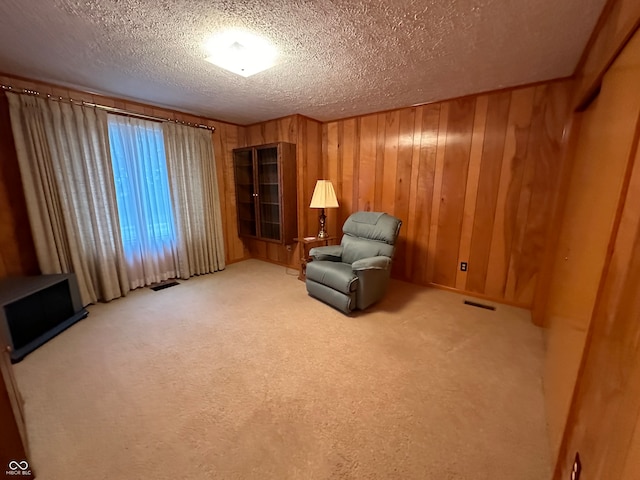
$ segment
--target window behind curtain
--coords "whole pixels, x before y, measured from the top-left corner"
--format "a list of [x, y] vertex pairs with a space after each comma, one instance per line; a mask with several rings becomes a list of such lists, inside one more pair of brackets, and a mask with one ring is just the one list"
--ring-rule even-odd
[[122, 239], [130, 275], [137, 286], [153, 283], [176, 276], [175, 257], [175, 228], [173, 211], [171, 204], [162, 127], [159, 123], [115, 115], [109, 115], [108, 121], [109, 137]]

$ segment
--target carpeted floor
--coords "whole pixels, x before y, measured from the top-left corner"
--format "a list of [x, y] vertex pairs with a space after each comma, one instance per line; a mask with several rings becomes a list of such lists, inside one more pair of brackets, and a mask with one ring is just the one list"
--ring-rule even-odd
[[348, 317], [307, 296], [303, 283], [283, 267], [251, 260], [228, 266], [225, 271], [185, 281], [181, 285], [156, 292], [142, 288], [119, 300], [90, 307], [90, 316], [14, 365], [18, 383], [25, 400], [32, 461], [39, 480], [202, 479], [399, 479], [538, 480], [550, 477], [541, 381], [543, 346], [541, 331], [530, 323], [528, 311], [501, 306], [494, 312], [463, 305], [461, 295], [393, 281], [388, 297], [368, 312]]

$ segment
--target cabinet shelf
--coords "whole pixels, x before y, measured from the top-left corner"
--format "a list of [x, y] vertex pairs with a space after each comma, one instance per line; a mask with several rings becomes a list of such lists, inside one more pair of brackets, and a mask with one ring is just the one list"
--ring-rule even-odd
[[[281, 142], [272, 144], [234, 149], [233, 154], [236, 189], [238, 232], [239, 236], [283, 244], [292, 244], [297, 232], [297, 222], [296, 149], [294, 144]], [[256, 199], [260, 208], [250, 211], [247, 207], [255, 204]], [[250, 220], [246, 215], [253, 215]]]

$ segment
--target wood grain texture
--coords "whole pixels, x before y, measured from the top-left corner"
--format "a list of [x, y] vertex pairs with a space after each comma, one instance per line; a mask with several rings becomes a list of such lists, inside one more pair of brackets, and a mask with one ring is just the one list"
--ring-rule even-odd
[[582, 456], [589, 459], [589, 476], [595, 478], [613, 478], [623, 480], [634, 480], [639, 469], [636, 429], [640, 416], [640, 350], [637, 343], [640, 338], [640, 297], [637, 292], [640, 281], [640, 165], [640, 152], [637, 147], [640, 139], [640, 118], [639, 114], [632, 155], [629, 161], [630, 178], [622, 195], [611, 243], [611, 254], [600, 285], [579, 377], [573, 399], [564, 440], [558, 458], [555, 479], [569, 478], [571, 464], [570, 459], [574, 451], [579, 450]]
[[[288, 142], [296, 145], [296, 161], [298, 204], [298, 238], [317, 234], [318, 224], [318, 211], [309, 207], [316, 181], [323, 178], [323, 160], [322, 153], [323, 137], [329, 139], [328, 134], [323, 135], [322, 123], [298, 114], [249, 126], [244, 129], [244, 146], [248, 146], [279, 142]], [[294, 245], [290, 250], [286, 246], [276, 245], [257, 240], [244, 240], [245, 245], [251, 257], [267, 260], [272, 262], [297, 268], [299, 264], [300, 254], [298, 246]], [[330, 221], [335, 213], [331, 212], [329, 217]]]
[[640, 25], [640, 3], [636, 0], [609, 0], [586, 48], [575, 72], [577, 79], [573, 104], [582, 107], [586, 106], [597, 92], [603, 77], [613, 62]]
[[[429, 105], [402, 109], [327, 123], [323, 127], [326, 148], [323, 163], [337, 188], [341, 223], [352, 211], [378, 209], [395, 215], [403, 220], [393, 271], [393, 277], [421, 284], [435, 284], [526, 307], [531, 306], [537, 278], [537, 269], [544, 251], [546, 237], [549, 233], [542, 218], [551, 214], [552, 203], [545, 198], [553, 198], [558, 184], [554, 177], [560, 166], [564, 125], [568, 117], [569, 93], [566, 81], [504, 91]], [[459, 271], [459, 261], [469, 262], [468, 275]], [[534, 198], [542, 207], [531, 214]], [[525, 258], [524, 250], [533, 258]]]
[[440, 207], [438, 221], [433, 282], [439, 284], [447, 286], [454, 286], [457, 269], [459, 245], [461, 231], [469, 161], [471, 152], [471, 144], [476, 98], [467, 98], [450, 102], [447, 129], [447, 137], [443, 162], [442, 185], [439, 199]]
[[525, 95], [514, 95], [512, 114], [507, 124], [507, 137], [501, 153], [503, 157], [499, 185], [494, 207], [495, 213], [489, 245], [489, 251], [484, 288], [487, 294], [504, 298], [509, 263], [512, 257], [512, 250], [515, 226], [526, 226], [526, 204], [524, 211], [525, 215], [520, 217], [519, 199], [526, 195], [528, 183], [523, 183], [524, 178], [529, 175], [535, 163], [528, 149], [530, 136], [534, 128], [532, 115], [537, 90], [530, 90], [519, 92]]
[[[480, 169], [482, 161], [482, 152], [486, 141], [489, 142], [485, 137], [489, 104], [489, 97], [485, 95], [477, 98], [471, 148], [467, 186], [465, 194], [463, 215], [458, 256], [459, 260], [468, 262], [470, 255], [473, 227], [476, 207], [478, 200], [478, 190], [480, 178]], [[456, 276], [455, 289], [464, 289], [467, 283], [468, 277], [468, 271], [463, 271], [458, 269]]]
[[615, 215], [633, 145], [637, 118], [640, 111], [640, 90], [636, 87], [640, 81], [640, 36], [637, 36], [605, 76], [600, 94], [586, 111], [582, 113], [570, 182], [568, 183], [563, 220], [555, 253], [554, 266], [551, 277], [543, 280], [551, 285], [543, 321], [547, 329], [547, 351], [544, 376], [545, 398], [552, 452], [557, 453], [561, 443], [587, 337], [591, 325], [598, 288], [605, 268], [611, 233], [615, 225]]
[[636, 34], [604, 76], [600, 94], [581, 115], [573, 168], [564, 209], [564, 219], [558, 242], [544, 322], [547, 326], [547, 354], [544, 378], [547, 410], [552, 453], [558, 452], [555, 479], [566, 478], [576, 449], [589, 461], [589, 478], [624, 478], [624, 468], [634, 471], [629, 458], [638, 418], [640, 358], [637, 347], [639, 310], [637, 300], [640, 213], [637, 200], [640, 193], [640, 178], [638, 152], [640, 131], [640, 34]]
[[[235, 206], [235, 191], [232, 166], [232, 150], [245, 144], [243, 127], [132, 101], [103, 96], [57, 86], [48, 83], [24, 79], [5, 75], [0, 77], [0, 82], [19, 88], [26, 88], [36, 90], [42, 94], [87, 101], [140, 113], [213, 126], [216, 130], [212, 137], [220, 195], [225, 245], [225, 260], [229, 263], [243, 259], [249, 256], [237, 234]], [[6, 96], [0, 92], [0, 267], [0, 276], [39, 273], [31, 233], [26, 214], [26, 209], [9, 120]]]
[[10, 122], [8, 102], [5, 95], [0, 94], [0, 278], [15, 275], [34, 275], [40, 273], [30, 228], [25, 200]]

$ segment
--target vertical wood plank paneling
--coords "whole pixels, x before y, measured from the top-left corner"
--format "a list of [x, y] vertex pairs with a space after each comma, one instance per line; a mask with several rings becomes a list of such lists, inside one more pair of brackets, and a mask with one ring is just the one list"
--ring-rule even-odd
[[465, 193], [470, 155], [471, 141], [475, 111], [475, 98], [467, 98], [450, 102], [449, 120], [447, 126], [447, 141], [445, 150], [443, 170], [442, 187], [440, 198], [441, 205], [438, 221], [438, 229], [433, 282], [454, 288], [457, 268], [457, 263], [463, 214]]
[[[324, 160], [324, 168], [326, 173], [325, 177], [331, 181], [334, 186], [339, 205], [342, 205], [342, 185], [340, 173], [340, 167], [338, 159], [339, 140], [338, 137], [338, 122], [333, 122], [329, 124], [326, 124], [323, 128], [326, 138], [326, 143], [323, 143], [323, 148], [326, 144]], [[335, 236], [341, 231], [341, 227], [339, 209], [330, 209], [328, 217], [328, 230], [331, 235]]]
[[[395, 199], [392, 210], [389, 205], [389, 212], [401, 219], [408, 219], [409, 213], [409, 205], [410, 185], [414, 138], [414, 128], [416, 111], [415, 108], [408, 108], [400, 111], [399, 126], [399, 133], [398, 154], [396, 174]], [[395, 257], [393, 265], [393, 270], [397, 278], [406, 279], [405, 273], [406, 269], [406, 254], [408, 229], [409, 227], [408, 222], [401, 229], [397, 244]]]
[[221, 126], [221, 136], [223, 148], [223, 157], [217, 161], [221, 161], [225, 163], [227, 201], [228, 209], [227, 221], [225, 229], [233, 247], [228, 255], [229, 260], [234, 261], [242, 260], [248, 256], [248, 252], [238, 235], [236, 207], [235, 187], [232, 150], [245, 143], [244, 133], [244, 129], [238, 126], [217, 124]]
[[496, 207], [500, 183], [507, 127], [510, 122], [513, 126], [513, 114], [518, 111], [518, 101], [511, 105], [512, 94], [519, 98], [523, 95], [517, 92], [504, 92], [490, 95], [487, 113], [485, 140], [483, 144], [482, 159], [479, 176], [479, 181], [470, 250], [466, 288], [473, 292], [484, 293], [491, 243], [491, 239], [496, 211]]
[[[380, 185], [384, 178], [385, 158], [384, 152], [385, 146], [386, 115], [383, 113], [377, 115], [377, 124], [378, 128], [376, 138], [377, 142], [376, 149], [376, 166], [374, 186]], [[382, 207], [382, 189], [378, 188], [374, 188], [374, 202], [372, 210], [375, 211], [379, 211]]]
[[[577, 418], [571, 404], [575, 394], [574, 388], [585, 371], [584, 355], [590, 340], [599, 344], [611, 342], [613, 338], [594, 331], [594, 322], [602, 320], [597, 313], [597, 300], [607, 268], [615, 236], [616, 220], [620, 218], [620, 200], [624, 198], [625, 181], [640, 133], [638, 122], [640, 111], [640, 34], [636, 34], [605, 75], [600, 93], [580, 116], [580, 129], [575, 131], [577, 138], [570, 181], [566, 185], [566, 195], [551, 275], [541, 280], [550, 284], [549, 295], [544, 311], [547, 346], [544, 376], [545, 399], [553, 458], [564, 441], [570, 441], [570, 447], [559, 455], [559, 465], [568, 468], [576, 448], [588, 449], [590, 461], [595, 465], [602, 454], [599, 448], [604, 438], [625, 453], [628, 447], [617, 442], [617, 435], [606, 434], [596, 419], [605, 418], [615, 424], [609, 410], [590, 407]], [[615, 302], [610, 305], [609, 319], [613, 321], [619, 316], [637, 321], [637, 313], [617, 309]], [[624, 370], [605, 362], [599, 375], [608, 374], [617, 379]], [[601, 379], [594, 384], [596, 391], [591, 393], [613, 401], [606, 390], [597, 391]], [[580, 429], [593, 425], [589, 432], [581, 430], [567, 434], [577, 421], [581, 423]], [[594, 468], [594, 478], [623, 478], [607, 474], [599, 475]], [[611, 343], [613, 347], [623, 352], [622, 344]], [[627, 416], [626, 421], [633, 424], [637, 419]], [[627, 269], [623, 260], [616, 268]], [[629, 365], [638, 361], [628, 358]]]
[[31, 275], [40, 273], [28, 219], [27, 209], [13, 137], [11, 130], [8, 102], [4, 94], [0, 94], [0, 278], [13, 275]]
[[562, 139], [563, 128], [569, 109], [569, 92], [564, 84], [541, 85], [536, 88], [536, 100], [528, 149], [529, 163], [534, 166], [525, 170], [525, 174], [530, 173], [530, 177], [525, 177], [517, 218], [512, 223], [512, 228], [515, 233], [511, 254], [507, 281], [504, 296], [508, 300], [526, 304], [532, 304], [538, 273], [541, 267], [541, 260], [549, 234], [549, 214], [553, 206], [554, 193], [558, 188], [561, 169], [561, 163], [557, 160], [558, 152], [562, 151]]
[[341, 175], [341, 197], [337, 200], [341, 201], [341, 207], [340, 209], [341, 215], [340, 221], [342, 225], [347, 217], [352, 213], [357, 210], [357, 199], [354, 195], [358, 190], [354, 188], [358, 183], [354, 179], [356, 148], [355, 144], [358, 131], [356, 119], [351, 119], [340, 122], [339, 133], [343, 133], [339, 138], [341, 149], [342, 168]]
[[[484, 292], [501, 299], [504, 294], [512, 242], [517, 219], [519, 201], [525, 172], [532, 169], [533, 162], [528, 155], [528, 144], [532, 122], [533, 107], [536, 99], [536, 88], [526, 88], [513, 93], [503, 157], [495, 208], [495, 212], [490, 239], [490, 248], [486, 270]], [[528, 197], [531, 186], [526, 183], [524, 198]], [[526, 223], [526, 215], [521, 219]]]
[[[317, 179], [322, 179], [326, 176], [323, 170], [322, 147], [322, 127], [320, 123], [300, 116], [300, 123], [305, 123], [307, 136], [305, 144], [305, 160], [308, 171], [306, 175], [306, 184], [304, 194], [304, 200], [301, 206], [306, 213], [306, 220], [303, 220], [305, 231], [313, 232], [313, 226], [318, 224], [318, 212], [311, 209], [309, 207]], [[330, 225], [336, 222], [337, 214], [335, 209], [328, 209], [327, 214]]]
[[[421, 284], [433, 283], [524, 306], [530, 306], [536, 280], [531, 275], [526, 288], [507, 298], [509, 271], [520, 279], [524, 263], [512, 262], [512, 257], [522, 250], [511, 240], [522, 232], [526, 238], [529, 206], [534, 204], [534, 194], [554, 196], [555, 182], [543, 182], [534, 167], [541, 154], [552, 169], [559, 165], [560, 147], [569, 93], [564, 82], [553, 82], [550, 87], [525, 87], [435, 104], [397, 110], [332, 122], [326, 126], [325, 167], [332, 178], [336, 174], [341, 207], [338, 222], [340, 227], [349, 214], [360, 209], [374, 209], [391, 213], [404, 220], [394, 262], [393, 276]], [[531, 264], [539, 262], [548, 233], [539, 230]], [[540, 153], [529, 157], [529, 146], [534, 138], [546, 145], [536, 147]], [[536, 217], [550, 214], [551, 203], [540, 200], [543, 205]], [[469, 273], [459, 272], [459, 261], [469, 262]], [[535, 92], [538, 92], [535, 123], [531, 121]]]
[[447, 139], [447, 128], [450, 106], [450, 102], [446, 102], [441, 104], [437, 137], [436, 160], [435, 165], [433, 198], [431, 208], [431, 218], [428, 248], [428, 256], [426, 268], [426, 283], [432, 283], [434, 280], [439, 219], [441, 203], [441, 194], [443, 178], [443, 172], [445, 151]]
[[358, 177], [358, 210], [372, 211], [374, 203], [376, 157], [377, 153], [377, 129], [378, 115], [368, 115], [361, 118], [361, 126], [359, 138]]
[[[522, 246], [525, 241], [525, 230], [527, 229], [531, 204], [531, 198], [536, 187], [535, 176], [536, 169], [546, 160], [540, 152], [544, 138], [545, 102], [547, 98], [546, 84], [535, 89], [529, 134], [525, 164], [523, 168], [520, 196], [517, 205], [511, 224], [512, 238], [510, 250], [504, 254], [508, 256], [507, 267], [502, 294], [508, 299], [513, 299], [515, 295], [515, 290], [518, 286], [519, 274], [525, 273], [518, 270], [520, 268], [527, 268], [529, 265], [523, 265], [521, 261]], [[527, 272], [527, 276], [531, 277], [535, 272], [537, 265], [532, 265], [533, 271]], [[526, 261], [531, 265], [530, 261], [535, 261], [535, 256]]]
[[407, 240], [404, 278], [410, 281], [413, 277], [413, 272], [415, 264], [414, 257], [417, 248], [415, 235], [416, 227], [415, 221], [411, 221], [411, 217], [415, 216], [413, 213], [416, 209], [418, 193], [417, 189], [418, 185], [418, 181], [420, 158], [422, 127], [423, 115], [424, 107], [416, 107], [413, 135], [413, 143], [411, 163], [411, 172], [409, 194], [409, 205], [407, 215], [408, 220], [406, 229], [407, 233], [406, 236]]
[[[317, 178], [314, 170], [309, 163], [307, 148], [308, 137], [307, 132], [307, 124], [303, 121], [299, 121], [297, 127], [297, 135], [295, 140], [296, 146], [297, 191], [298, 193], [298, 227], [305, 233], [310, 225], [311, 216], [318, 212], [314, 209], [309, 208], [309, 204], [306, 200], [310, 187], [311, 189], [311, 196]], [[283, 136], [278, 138], [291, 138], [283, 133], [287, 130], [282, 129]], [[309, 187], [309, 181], [314, 185]], [[274, 123], [283, 123], [282, 122], [272, 122]]]
[[580, 377], [577, 382], [563, 444], [560, 450], [555, 479], [567, 478], [571, 471], [570, 459], [574, 451], [579, 450], [584, 458], [588, 458], [593, 478], [633, 479], [638, 477], [623, 477], [624, 470], [640, 470], [637, 456], [632, 458], [634, 432], [640, 418], [640, 322], [640, 297], [637, 292], [640, 281], [640, 165], [640, 150], [637, 145], [640, 138], [640, 114], [636, 118], [634, 138], [627, 170], [630, 174], [627, 191], [623, 189], [616, 218], [619, 223], [614, 225], [610, 245], [611, 253], [609, 264], [605, 267], [595, 304]]
[[419, 283], [427, 283], [427, 265], [429, 261], [428, 253], [431, 228], [431, 217], [434, 198], [434, 191], [439, 124], [440, 120], [440, 105], [426, 105], [423, 110], [422, 132], [420, 138], [420, 155], [419, 160], [416, 206], [413, 216], [409, 220], [415, 223], [414, 267], [412, 280]]
[[[470, 153], [469, 170], [465, 195], [463, 215], [458, 256], [459, 261], [469, 262], [473, 227], [473, 222], [477, 199], [477, 195], [483, 146], [484, 145], [488, 106], [488, 97], [484, 95], [477, 98]], [[468, 271], [463, 271], [458, 268], [456, 275], [455, 288], [461, 290], [465, 290]]]
[[398, 158], [398, 147], [400, 136], [400, 110], [385, 113], [384, 162], [384, 176], [378, 185], [376, 189], [381, 191], [381, 203], [379, 207], [380, 211], [387, 211], [395, 204], [396, 182], [396, 177]]

